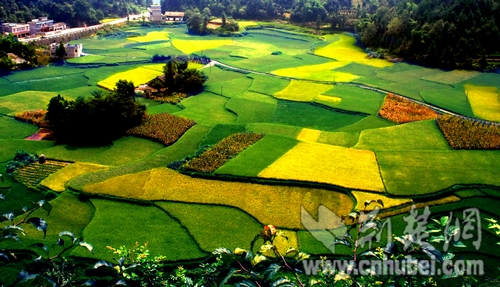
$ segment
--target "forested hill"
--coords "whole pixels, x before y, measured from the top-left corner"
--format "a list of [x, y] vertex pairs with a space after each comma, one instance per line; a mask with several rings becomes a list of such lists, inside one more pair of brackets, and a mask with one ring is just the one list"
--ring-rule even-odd
[[73, 27], [98, 23], [98, 21], [106, 17], [125, 16], [130, 13], [139, 13], [141, 8], [143, 9], [152, 3], [152, 0], [56, 0], [0, 0], [0, 21], [7, 22], [22, 23], [41, 16], [47, 16], [57, 22], [65, 22]]
[[471, 68], [482, 69], [486, 67], [488, 58], [498, 57], [500, 49], [500, 0], [416, 0], [410, 1], [391, 0], [378, 6], [364, 1], [360, 9], [361, 13], [357, 28], [363, 44], [372, 47], [383, 47], [406, 59], [411, 59], [431, 65], [449, 68]]

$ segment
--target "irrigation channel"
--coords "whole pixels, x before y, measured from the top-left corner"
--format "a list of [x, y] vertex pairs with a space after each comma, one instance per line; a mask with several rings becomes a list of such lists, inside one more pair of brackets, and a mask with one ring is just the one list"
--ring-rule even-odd
[[291, 77], [281, 76], [270, 73], [257, 71], [246, 69], [236, 67], [225, 64], [218, 61], [212, 60], [207, 66], [211, 65], [228, 69], [243, 73], [250, 73], [263, 75], [283, 79], [291, 80], [304, 81], [316, 83], [336, 85], [338, 84], [358, 87], [359, 88], [370, 90], [384, 94], [391, 93], [398, 96], [402, 97], [410, 101], [420, 104], [429, 108], [435, 111], [440, 114], [447, 114], [464, 119], [486, 125], [491, 125], [500, 126], [500, 122], [494, 122], [475, 118], [467, 117], [463, 115], [459, 114], [434, 106], [424, 102], [421, 102], [403, 95], [398, 94], [391, 91], [369, 86], [362, 84], [354, 82], [344, 82], [326, 81], [306, 79], [297, 78]]

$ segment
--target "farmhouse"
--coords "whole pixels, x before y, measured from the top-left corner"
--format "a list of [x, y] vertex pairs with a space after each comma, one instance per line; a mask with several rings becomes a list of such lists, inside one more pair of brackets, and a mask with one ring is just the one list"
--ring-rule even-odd
[[179, 22], [184, 20], [184, 12], [178, 12], [168, 11], [164, 13], [165, 19], [165, 21], [168, 22]]
[[160, 22], [164, 20], [164, 17], [161, 12], [161, 5], [156, 4], [152, 4], [148, 9], [148, 10], [150, 13], [150, 21], [155, 22]]
[[[64, 59], [71, 58], [75, 58], [80, 57], [82, 53], [83, 45], [81, 44], [76, 44], [72, 45], [68, 43], [64, 46], [65, 48], [65, 54]], [[50, 55], [53, 59], [57, 57], [56, 53], [57, 47], [60, 45], [56, 43], [52, 43], [50, 46]]]
[[1, 27], [1, 31], [4, 33], [13, 34], [16, 38], [20, 38], [28, 36], [30, 33], [30, 25], [28, 24], [5, 23], [3, 23]]
[[32, 21], [28, 23], [30, 27], [30, 33], [33, 34], [38, 34], [53, 31], [54, 27], [54, 20], [51, 20], [46, 17], [40, 17], [37, 19], [32, 19]]

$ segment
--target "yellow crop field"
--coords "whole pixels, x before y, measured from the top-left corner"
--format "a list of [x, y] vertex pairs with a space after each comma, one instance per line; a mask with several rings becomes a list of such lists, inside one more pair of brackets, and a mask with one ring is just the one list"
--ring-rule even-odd
[[[123, 80], [132, 81], [135, 86], [146, 83], [152, 79], [164, 73], [153, 68], [148, 66], [146, 67], [141, 67], [133, 69], [128, 71], [115, 74], [109, 77], [102, 81], [98, 82], [98, 86], [105, 88], [109, 90], [114, 90], [117, 80]], [[150, 65], [153, 66], [158, 66], [156, 65]]]
[[[216, 204], [232, 206], [239, 208], [253, 216], [263, 224], [273, 224], [281, 228], [298, 229], [304, 228], [301, 224], [301, 205], [315, 217], [320, 204], [340, 215], [347, 214], [353, 209], [353, 203], [349, 196], [343, 193], [320, 189], [297, 187], [211, 180], [196, 178], [181, 174], [167, 168], [157, 168], [138, 173], [115, 177], [98, 183], [83, 186], [84, 192], [145, 200], [167, 200], [191, 203]], [[331, 228], [335, 227], [338, 222], [332, 224]]]
[[[429, 201], [425, 202], [416, 203], [415, 206], [418, 209], [428, 206], [430, 207], [438, 205], [442, 205], [446, 204], [460, 201], [460, 198], [454, 195], [453, 195], [439, 199]], [[405, 213], [409, 212], [412, 206], [406, 206], [404, 207], [396, 210], [386, 211], [378, 214], [382, 218], [391, 217], [396, 215]]]
[[288, 86], [283, 90], [273, 95], [276, 98], [280, 99], [296, 101], [309, 102], [313, 101], [316, 97], [331, 89], [332, 87], [331, 85], [321, 84], [292, 80]]
[[352, 193], [355, 198], [357, 202], [355, 209], [361, 210], [365, 210], [365, 205], [363, 204], [367, 201], [375, 200], [379, 200], [379, 199], [383, 201], [384, 205], [383, 207], [376, 204], [372, 203], [368, 206], [366, 210], [372, 210], [376, 207], [383, 209], [400, 206], [406, 204], [413, 203], [413, 199], [400, 199], [390, 198], [386, 196], [379, 194], [371, 193], [367, 192], [353, 191]]
[[316, 97], [315, 100], [326, 102], [334, 104], [339, 104], [342, 100], [342, 98], [333, 96], [320, 95]]
[[155, 31], [147, 33], [145, 36], [134, 37], [130, 37], [126, 39], [131, 41], [138, 42], [144, 43], [142, 42], [148, 42], [164, 40], [169, 40], [170, 38], [168, 35], [168, 33], [161, 31]]
[[245, 28], [249, 26], [257, 26], [258, 24], [254, 21], [238, 21], [239, 27], [241, 28]]
[[94, 164], [88, 163], [76, 162], [78, 163], [71, 164], [64, 168], [50, 175], [46, 178], [39, 184], [50, 189], [57, 192], [63, 192], [68, 182], [74, 178], [84, 174], [109, 168], [108, 166]]
[[344, 82], [348, 82], [353, 80], [359, 78], [359, 76], [352, 74], [343, 72], [339, 72], [332, 70], [346, 65], [348, 62], [331, 62], [327, 63], [314, 65], [302, 66], [292, 68], [288, 68], [276, 70], [271, 73], [282, 76], [305, 79], [318, 80], [327, 81]]
[[323, 56], [329, 58], [335, 59], [340, 62], [344, 62], [346, 64], [350, 62], [356, 62], [362, 64], [368, 65], [381, 68], [394, 65], [390, 62], [385, 60], [377, 59], [371, 59], [367, 58], [367, 53], [359, 47], [355, 46], [356, 39], [354, 38], [343, 34], [334, 35], [340, 39], [324, 47], [315, 50], [315, 55]]
[[233, 41], [229, 39], [219, 40], [193, 40], [174, 39], [171, 44], [177, 49], [186, 54], [190, 54], [196, 52], [215, 48], [226, 45], [231, 45]]
[[259, 177], [291, 180], [295, 180], [325, 183], [349, 188], [382, 192], [385, 190], [379, 170], [375, 154], [371, 151], [365, 150], [359, 150], [317, 143], [311, 143], [301, 142], [268, 167], [258, 174]]
[[496, 121], [500, 121], [500, 95], [498, 87], [465, 85], [466, 94], [472, 109], [475, 116], [487, 120]]
[[297, 140], [300, 140], [306, 142], [316, 142], [321, 134], [321, 131], [319, 130], [305, 128], [304, 127], [297, 137]]

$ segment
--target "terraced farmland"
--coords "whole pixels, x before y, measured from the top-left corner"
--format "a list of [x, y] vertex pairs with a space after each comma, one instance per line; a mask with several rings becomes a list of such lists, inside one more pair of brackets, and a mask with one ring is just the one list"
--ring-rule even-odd
[[[97, 246], [95, 259], [113, 259], [105, 247], [148, 242], [152, 251], [165, 255], [168, 261], [203, 259], [219, 245], [232, 248], [247, 246], [263, 224], [275, 224], [290, 236], [287, 245], [315, 255], [331, 255], [331, 250], [316, 239], [327, 235], [325, 230], [308, 232], [302, 222], [302, 208], [319, 221], [323, 206], [340, 216], [361, 208], [366, 200], [379, 199], [384, 201], [383, 217], [392, 217], [398, 230], [405, 224], [402, 217], [414, 202], [420, 209], [429, 204], [436, 215], [451, 211], [461, 212], [465, 207], [477, 207], [492, 217], [500, 218], [500, 212], [489, 203], [499, 199], [500, 150], [496, 144], [500, 109], [498, 95], [500, 75], [467, 71], [444, 71], [403, 63], [392, 63], [379, 59], [368, 59], [365, 52], [354, 44], [354, 38], [343, 34], [328, 35], [322, 40], [312, 35], [290, 34], [270, 29], [248, 30], [248, 36], [228, 38], [192, 36], [183, 28], [130, 27], [123, 30], [136, 37], [113, 39], [83, 39], [84, 48], [90, 55], [63, 65], [16, 72], [0, 78], [0, 171], [6, 181], [0, 183], [0, 191], [18, 213], [25, 204], [45, 198], [41, 190], [47, 189], [60, 193], [53, 203], [48, 240], [56, 237], [56, 228], [67, 228]], [[208, 77], [204, 90], [173, 105], [137, 97], [137, 101], [147, 105], [147, 121], [111, 143], [95, 146], [81, 146], [49, 141], [25, 141], [37, 128], [11, 118], [17, 112], [46, 108], [51, 97], [60, 94], [68, 98], [90, 97], [92, 92], [113, 89], [118, 79], [132, 80], [136, 85], [161, 75], [164, 63], [148, 63], [153, 55], [194, 54], [207, 56], [229, 66], [199, 67]], [[45, 154], [50, 160], [45, 164], [32, 164], [16, 171], [13, 178], [5, 174], [7, 164], [21, 148], [30, 153]], [[242, 139], [226, 143], [234, 135], [259, 135], [241, 146]], [[440, 113], [456, 113], [456, 118], [441, 117], [434, 109], [441, 108]], [[211, 168], [188, 168], [196, 160]], [[332, 221], [322, 230], [340, 226], [340, 222]], [[0, 214], [7, 211], [7, 204], [0, 201]], [[481, 151], [470, 142], [482, 140]], [[77, 219], [68, 209], [76, 210], [83, 216]], [[37, 240], [30, 234], [25, 245]], [[92, 256], [75, 251], [72, 256]], [[389, 103], [397, 93], [398, 103]], [[141, 231], [145, 225], [150, 227], [149, 233]], [[494, 236], [488, 232], [487, 239], [493, 242]], [[483, 248], [475, 255], [491, 251]], [[340, 254], [350, 250], [339, 248]], [[460, 125], [466, 128], [457, 132]]]

